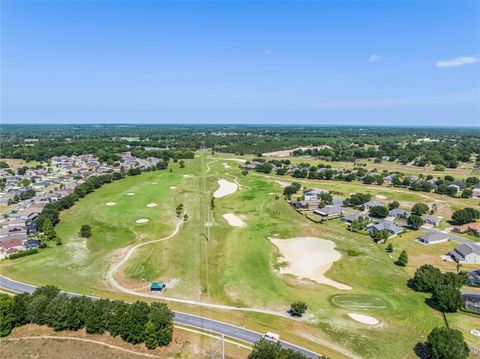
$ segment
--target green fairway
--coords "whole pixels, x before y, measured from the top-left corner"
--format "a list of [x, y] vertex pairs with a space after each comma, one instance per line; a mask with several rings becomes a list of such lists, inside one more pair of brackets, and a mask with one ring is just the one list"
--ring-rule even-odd
[[[2, 262], [2, 272], [16, 279], [38, 284], [55, 284], [66, 290], [102, 295], [115, 292], [105, 282], [104, 278], [109, 265], [126, 253], [120, 249], [132, 244], [162, 238], [172, 231], [176, 220], [175, 209], [181, 203], [188, 218], [178, 234], [171, 239], [139, 248], [116, 277], [126, 287], [147, 293], [150, 281], [167, 282], [166, 296], [199, 301], [272, 310], [285, 313], [293, 301], [302, 300], [310, 306], [303, 322], [275, 318], [265, 315], [236, 313], [235, 318], [253, 318], [266, 328], [290, 335], [292, 330], [305, 341], [325, 337], [362, 357], [371, 358], [414, 358], [413, 348], [418, 341], [423, 340], [433, 327], [442, 325], [442, 317], [424, 303], [426, 295], [413, 292], [405, 285], [413, 269], [397, 267], [382, 245], [375, 245], [369, 236], [348, 232], [339, 220], [317, 225], [291, 208], [281, 194], [282, 190], [276, 178], [254, 173], [243, 176], [238, 162], [212, 158], [205, 153], [198, 153], [196, 159], [187, 161], [185, 170], [172, 163], [173, 172], [158, 171], [127, 178], [107, 185], [82, 199], [72, 208], [62, 213], [57, 230], [65, 245], [48, 248], [38, 255]], [[300, 280], [294, 276], [278, 274], [278, 252], [267, 238], [272, 237], [284, 239], [308, 236], [334, 241], [342, 256], [326, 274], [329, 278], [353, 287], [352, 291], [344, 291], [311, 281]], [[420, 194], [407, 191], [393, 191], [386, 187], [367, 187], [364, 191], [408, 202], [418, 201]], [[331, 189], [345, 194], [361, 190], [361, 184], [305, 181], [305, 186]], [[218, 187], [217, 180], [223, 179], [240, 183], [240, 190], [230, 195], [215, 199], [211, 210], [211, 197]], [[354, 321], [346, 315], [357, 310], [381, 320], [378, 326], [368, 326]], [[240, 216], [246, 227], [232, 227], [222, 216], [228, 213]], [[94, 236], [87, 240], [79, 237], [78, 232], [82, 224], [91, 224]], [[150, 221], [140, 226], [134, 222], [142, 217]], [[206, 237], [208, 220], [211, 231], [209, 242]], [[156, 208], [146, 208], [147, 203], [158, 203]], [[105, 206], [109, 202], [116, 202], [114, 206]]]

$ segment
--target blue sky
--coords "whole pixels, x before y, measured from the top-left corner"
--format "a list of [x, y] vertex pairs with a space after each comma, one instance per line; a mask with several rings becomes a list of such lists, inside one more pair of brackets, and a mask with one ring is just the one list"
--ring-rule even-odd
[[4, 123], [215, 123], [426, 125], [480, 126], [480, 14], [480, 2], [407, 2], [403, 1], [365, 2], [117, 2], [50, 2], [2, 1], [1, 118]]

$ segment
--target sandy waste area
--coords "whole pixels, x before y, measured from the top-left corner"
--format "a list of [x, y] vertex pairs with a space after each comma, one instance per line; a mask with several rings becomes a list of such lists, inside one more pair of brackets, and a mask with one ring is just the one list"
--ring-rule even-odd
[[300, 278], [305, 278], [343, 290], [352, 290], [350, 286], [340, 283], [325, 277], [325, 274], [329, 269], [333, 263], [341, 258], [340, 253], [335, 248], [335, 243], [331, 241], [313, 237], [301, 237], [284, 240], [270, 237], [270, 241], [278, 248], [288, 265], [284, 267], [279, 272], [294, 275]]
[[220, 187], [215, 191], [214, 196], [215, 198], [219, 198], [232, 194], [238, 190], [238, 186], [236, 183], [228, 181], [224, 179], [221, 179], [217, 181]]
[[366, 315], [353, 313], [348, 313], [348, 316], [352, 319], [363, 324], [371, 325], [375, 325], [379, 323], [379, 319], [378, 321], [377, 319]]
[[228, 213], [223, 215], [223, 218], [228, 222], [230, 226], [235, 227], [242, 227], [246, 226], [246, 223], [239, 217], [234, 214], [230, 213]]

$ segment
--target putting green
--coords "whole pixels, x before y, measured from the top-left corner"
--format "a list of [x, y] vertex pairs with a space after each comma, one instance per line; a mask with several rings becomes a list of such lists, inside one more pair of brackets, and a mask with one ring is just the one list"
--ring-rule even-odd
[[330, 302], [334, 305], [338, 307], [347, 309], [366, 310], [385, 309], [389, 307], [388, 302], [381, 298], [377, 296], [365, 294], [338, 294], [330, 297]]

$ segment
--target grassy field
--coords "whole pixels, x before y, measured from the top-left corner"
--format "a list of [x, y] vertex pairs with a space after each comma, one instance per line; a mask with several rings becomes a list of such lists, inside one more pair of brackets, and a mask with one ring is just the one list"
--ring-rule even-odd
[[[146, 290], [152, 279], [169, 283], [166, 295], [216, 303], [262, 308], [285, 312], [293, 300], [304, 300], [310, 307], [302, 322], [261, 314], [229, 312], [227, 317], [222, 311], [171, 304], [173, 308], [213, 317], [260, 331], [275, 329], [283, 338], [335, 357], [343, 357], [335, 348], [344, 348], [364, 358], [414, 358], [413, 346], [423, 340], [433, 327], [443, 325], [441, 316], [425, 304], [426, 295], [413, 292], [405, 286], [416, 267], [426, 262], [436, 262], [443, 251], [452, 248], [455, 243], [446, 243], [436, 247], [424, 247], [413, 241], [417, 233], [411, 232], [393, 240], [395, 251], [390, 257], [383, 245], [375, 245], [368, 236], [348, 232], [339, 220], [317, 225], [296, 212], [278, 195], [282, 190], [275, 178], [253, 173], [243, 177], [236, 162], [208, 158], [204, 153], [203, 167], [201, 157], [187, 162], [185, 170], [173, 164], [173, 172], [168, 171], [147, 173], [106, 185], [63, 213], [57, 230], [65, 245], [50, 248], [36, 255], [2, 263], [2, 272], [16, 279], [38, 284], [55, 284], [66, 290], [124, 298], [105, 284], [104, 277], [109, 264], [120, 255], [120, 249], [130, 244], [162, 237], [173, 230], [176, 206], [182, 203], [189, 218], [178, 235], [167, 241], [143, 247], [134, 254], [119, 277], [123, 284], [137, 290]], [[267, 239], [273, 236], [279, 238], [310, 236], [332, 240], [342, 254], [342, 259], [334, 264], [326, 275], [330, 278], [354, 288], [350, 292], [280, 274], [274, 269], [278, 253]], [[303, 181], [304, 186], [335, 190], [347, 196], [351, 191], [385, 195], [389, 200], [398, 199], [405, 208], [425, 199], [425, 194], [385, 187], [327, 181]], [[215, 200], [210, 240], [207, 244], [204, 236], [207, 211], [212, 193], [218, 188], [217, 180], [221, 178], [233, 181], [236, 175], [242, 188], [234, 194]], [[470, 205], [470, 201], [428, 194], [430, 199], [444, 205], [445, 216], [454, 208]], [[351, 312], [367, 314], [381, 320], [381, 325], [370, 327], [353, 321], [346, 315]], [[245, 216], [246, 228], [233, 228], [221, 216], [228, 213]], [[403, 247], [410, 254], [410, 265], [401, 269], [393, 263]], [[78, 231], [82, 224], [92, 224], [93, 236], [87, 240], [79, 238]], [[138, 218], [149, 218], [148, 224], [140, 226], [134, 223]], [[208, 164], [205, 195], [202, 176]], [[147, 208], [146, 203], [159, 203], [157, 208]], [[110, 208], [104, 204], [111, 201], [118, 203]], [[133, 191], [136, 196], [125, 196]]]
[[[164, 348], [158, 348], [149, 351], [143, 344], [133, 345], [123, 341], [118, 337], [114, 338], [107, 334], [101, 335], [87, 335], [84, 330], [75, 332], [69, 331], [55, 332], [51, 328], [34, 325], [29, 325], [16, 328], [10, 336], [0, 340], [2, 358], [29, 358], [33, 359], [66, 358], [87, 358], [106, 359], [113, 358], [127, 359], [148, 358], [148, 356], [155, 358], [210, 358], [210, 345], [220, 346], [218, 340], [206, 336], [185, 331], [181, 329], [174, 329], [173, 342]], [[249, 350], [240, 346], [225, 342], [225, 358], [244, 358], [248, 356]], [[67, 338], [74, 338], [74, 341]]]

